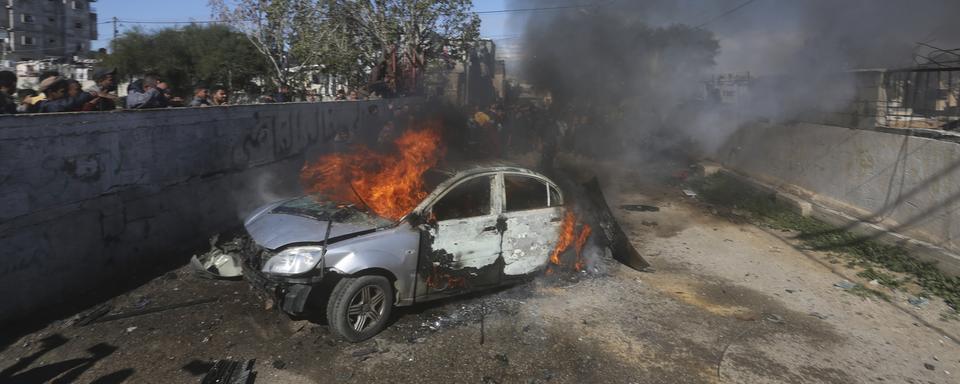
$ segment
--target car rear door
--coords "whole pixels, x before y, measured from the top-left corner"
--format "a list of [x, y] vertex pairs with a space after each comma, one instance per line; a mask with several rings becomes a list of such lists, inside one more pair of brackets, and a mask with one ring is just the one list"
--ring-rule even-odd
[[506, 225], [502, 246], [502, 253], [505, 265], [504, 274], [506, 278], [527, 274], [545, 266], [558, 238], [564, 210], [562, 196], [555, 185], [539, 177], [527, 174], [506, 172], [501, 175], [504, 195], [502, 210], [502, 216]]

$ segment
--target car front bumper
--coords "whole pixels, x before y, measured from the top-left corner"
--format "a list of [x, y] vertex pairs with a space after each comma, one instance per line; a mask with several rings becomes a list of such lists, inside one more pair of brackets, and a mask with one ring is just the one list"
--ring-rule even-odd
[[304, 313], [309, 296], [315, 285], [319, 285], [320, 277], [290, 278], [271, 276], [249, 266], [245, 265], [243, 269], [243, 276], [258, 293], [262, 297], [268, 302], [268, 306], [275, 305], [288, 314], [297, 315]]

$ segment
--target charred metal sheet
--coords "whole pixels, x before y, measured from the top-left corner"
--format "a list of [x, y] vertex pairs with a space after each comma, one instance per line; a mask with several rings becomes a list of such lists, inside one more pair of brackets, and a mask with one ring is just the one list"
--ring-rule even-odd
[[528, 211], [507, 213], [507, 230], [503, 239], [502, 249], [505, 266], [504, 275], [522, 275], [531, 273], [546, 265], [550, 254], [558, 239], [558, 235], [562, 213], [562, 208], [555, 207]]
[[216, 278], [227, 278], [229, 279], [242, 277], [242, 262], [239, 255], [220, 253], [218, 249], [217, 252], [210, 252], [199, 256], [193, 256], [189, 262], [195, 271], [205, 277]]
[[638, 271], [643, 271], [650, 267], [649, 263], [645, 261], [639, 253], [629, 241], [607, 204], [596, 176], [583, 185], [587, 197], [594, 207], [598, 223], [601, 229], [600, 233], [607, 246], [611, 249], [614, 259]]
[[200, 384], [249, 384], [253, 383], [256, 377], [256, 372], [252, 369], [256, 361], [252, 359], [244, 361], [224, 360], [218, 360], [202, 380]]

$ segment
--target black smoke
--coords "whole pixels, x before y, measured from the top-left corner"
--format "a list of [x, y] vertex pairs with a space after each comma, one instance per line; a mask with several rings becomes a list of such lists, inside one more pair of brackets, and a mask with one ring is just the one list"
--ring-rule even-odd
[[[868, 68], [898, 68], [914, 66], [924, 52], [918, 42], [949, 48], [960, 48], [960, 0], [799, 0], [653, 0], [529, 1], [515, 0], [512, 8], [547, 8], [572, 5], [585, 5], [579, 8], [530, 12], [517, 15], [517, 25], [523, 25], [521, 76], [539, 90], [552, 92], [555, 101], [576, 114], [589, 113], [598, 135], [609, 140], [599, 148], [636, 147], [637, 143], [668, 132], [673, 142], [695, 140], [706, 152], [716, 148], [746, 119], [790, 120], [814, 108], [840, 110], [848, 107], [856, 95], [856, 82], [852, 70]], [[735, 113], [705, 106], [703, 81], [713, 74], [749, 72], [758, 81], [744, 107]]]

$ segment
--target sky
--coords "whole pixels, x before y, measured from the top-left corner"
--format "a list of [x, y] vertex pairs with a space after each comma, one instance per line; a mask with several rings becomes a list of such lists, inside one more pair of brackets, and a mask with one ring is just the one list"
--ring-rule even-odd
[[[93, 47], [97, 49], [108, 46], [110, 41], [113, 37], [113, 29], [112, 20], [115, 16], [119, 20], [118, 29], [121, 34], [125, 31], [137, 25], [150, 29], [178, 25], [170, 24], [154, 23], [161, 22], [203, 20], [210, 20], [211, 16], [206, 0], [98, 0], [94, 5], [97, 11], [99, 24], [98, 29], [100, 39], [94, 42]], [[512, 44], [510, 40], [520, 40], [512, 37], [520, 31], [511, 27], [512, 13], [495, 13], [493, 14], [481, 14], [481, 35], [501, 40], [507, 45]], [[510, 9], [507, 0], [474, 0], [474, 11], [480, 11]], [[152, 22], [139, 24], [144, 21]]]

